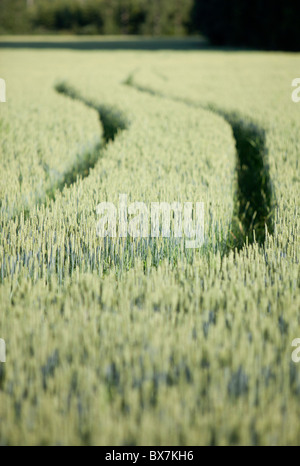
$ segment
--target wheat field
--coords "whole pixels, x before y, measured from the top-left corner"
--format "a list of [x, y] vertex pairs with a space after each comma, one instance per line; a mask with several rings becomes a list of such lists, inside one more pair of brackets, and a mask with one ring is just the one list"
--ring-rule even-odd
[[[0, 74], [7, 86], [6, 103], [0, 103], [0, 336], [6, 343], [6, 363], [0, 363], [0, 445], [300, 445], [300, 366], [291, 359], [293, 339], [300, 337], [299, 204], [300, 103], [291, 101], [292, 81], [300, 70], [300, 54], [208, 50], [174, 51], [100, 51], [1, 49]], [[205, 241], [201, 248], [186, 249], [184, 239], [169, 238], [97, 237], [97, 205], [102, 202], [117, 203], [121, 193], [126, 193], [130, 202], [204, 202]]]

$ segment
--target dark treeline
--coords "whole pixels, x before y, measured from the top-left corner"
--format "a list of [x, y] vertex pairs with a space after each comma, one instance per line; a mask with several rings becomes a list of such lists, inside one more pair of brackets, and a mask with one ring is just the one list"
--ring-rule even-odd
[[179, 36], [198, 33], [206, 35], [210, 40], [212, 44], [224, 46], [238, 46], [279, 50], [300, 50], [300, 36], [298, 24], [300, 20], [300, 2], [295, 0], [280, 0], [276, 2], [272, 0], [0, 0], [0, 34], [53, 33], [100, 34], [132, 34], [158, 36], [169, 35]]
[[242, 46], [254, 48], [260, 48], [278, 50], [300, 50], [300, 0], [259, 0], [195, 0], [191, 15], [194, 23], [204, 34], [208, 36], [211, 42], [216, 45]]

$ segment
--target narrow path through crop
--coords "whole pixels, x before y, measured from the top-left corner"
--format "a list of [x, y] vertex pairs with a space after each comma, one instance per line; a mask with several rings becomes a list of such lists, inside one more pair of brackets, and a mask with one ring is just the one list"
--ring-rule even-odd
[[[267, 154], [265, 130], [254, 123], [233, 112], [227, 112], [212, 105], [205, 105], [185, 99], [173, 97], [147, 87], [142, 86], [135, 82], [133, 74], [123, 83], [139, 91], [154, 96], [174, 100], [195, 108], [202, 108], [213, 112], [224, 118], [231, 126], [236, 145], [237, 157], [236, 169], [237, 173], [237, 188], [235, 198], [235, 208], [233, 217], [231, 233], [228, 245], [229, 250], [237, 248], [239, 251], [245, 244], [247, 240], [250, 244], [257, 241], [260, 245], [264, 245], [266, 229], [271, 235], [273, 231], [273, 224], [274, 198], [267, 160]], [[109, 141], [113, 141], [118, 132], [127, 128], [127, 122], [125, 116], [112, 107], [98, 105], [82, 96], [78, 91], [65, 82], [61, 82], [55, 86], [56, 91], [81, 102], [97, 111], [103, 128], [103, 143], [95, 147], [93, 151], [85, 155], [78, 164], [65, 174], [62, 180], [48, 196], [53, 197], [56, 189], [62, 190], [65, 186], [69, 186], [76, 181], [78, 176], [85, 177], [101, 156], [101, 152]]]
[[79, 176], [83, 178], [89, 175], [89, 170], [94, 167], [102, 152], [107, 144], [108, 143], [114, 140], [119, 131], [121, 131], [127, 128], [127, 122], [125, 116], [119, 111], [113, 107], [102, 105], [97, 105], [93, 102], [85, 98], [74, 88], [66, 82], [60, 82], [55, 86], [55, 90], [59, 93], [71, 98], [82, 102], [89, 107], [95, 109], [98, 113], [100, 122], [103, 129], [103, 139], [102, 143], [96, 145], [93, 150], [87, 153], [80, 159], [79, 163], [75, 164], [68, 172], [64, 173], [62, 180], [51, 191], [47, 192], [48, 197], [54, 198], [55, 192], [57, 189], [61, 191], [64, 187], [68, 187], [76, 181]]
[[[265, 138], [265, 131], [261, 128], [237, 114], [229, 113], [211, 106], [206, 106], [174, 98], [172, 99], [194, 107], [212, 111], [224, 118], [231, 126], [237, 149], [237, 162], [236, 166], [238, 183], [235, 198], [235, 208], [232, 221], [231, 236], [222, 255], [232, 250], [240, 250], [245, 244], [257, 241], [261, 246], [265, 242], [265, 227], [271, 234], [273, 230], [273, 195], [267, 162], [267, 152]], [[98, 112], [103, 132], [102, 142], [73, 165], [72, 169], [61, 178], [46, 194], [46, 199], [41, 199], [40, 203], [48, 203], [47, 199], [55, 200], [56, 194], [76, 181], [78, 177], [85, 177], [89, 175], [90, 170], [101, 156], [102, 151], [109, 142], [114, 140], [119, 132], [128, 128], [128, 122], [123, 113], [110, 106], [98, 105], [82, 96], [79, 92], [66, 83], [56, 84], [56, 91], [67, 97], [80, 101]], [[135, 84], [131, 76], [126, 83], [138, 91], [147, 93], [162, 98], [172, 98]], [[82, 253], [85, 258], [86, 267], [97, 268], [95, 257], [91, 257], [87, 246]], [[4, 277], [12, 273], [4, 261], [0, 277], [0, 281], [4, 282]], [[131, 267], [134, 259], [131, 255], [131, 250], [128, 249], [126, 259], [128, 261], [126, 267]], [[148, 250], [145, 244], [140, 252], [145, 264]], [[33, 253], [29, 257], [26, 249], [24, 253], [23, 265], [26, 266]], [[153, 264], [158, 264], [162, 256], [156, 257], [156, 252], [154, 247], [153, 252]], [[107, 265], [100, 264], [106, 269], [110, 267], [110, 254], [106, 258], [101, 256], [101, 261], [107, 259]], [[70, 266], [74, 268], [77, 258], [75, 253]], [[172, 260], [177, 261], [177, 249], [175, 248]], [[57, 265], [51, 258], [49, 270]], [[45, 245], [45, 252], [52, 254], [51, 245], [49, 252]], [[21, 228], [21, 222], [16, 229]], [[39, 254], [39, 261], [43, 260]], [[27, 218], [24, 214], [23, 221]], [[41, 261], [37, 265], [41, 267]], [[17, 270], [13, 265], [13, 271]], [[66, 250], [69, 251], [67, 243]], [[8, 256], [8, 265], [10, 260]], [[19, 253], [21, 257], [21, 249]]]
[[173, 100], [195, 108], [200, 108], [214, 112], [225, 119], [230, 125], [232, 129], [235, 141], [237, 154], [237, 162], [236, 166], [237, 174], [237, 190], [235, 198], [235, 208], [232, 225], [231, 238], [228, 245], [229, 250], [236, 248], [239, 250], [244, 246], [247, 240], [250, 244], [256, 241], [262, 246], [265, 240], [266, 228], [269, 234], [272, 234], [274, 229], [273, 219], [274, 207], [274, 193], [272, 187], [267, 160], [267, 152], [265, 130], [237, 113], [233, 112], [227, 112], [218, 108], [214, 105], [205, 105], [182, 98], [173, 97], [145, 86], [142, 86], [134, 80], [134, 73], [132, 73], [122, 84], [132, 87], [138, 91], [146, 93], [152, 96]]

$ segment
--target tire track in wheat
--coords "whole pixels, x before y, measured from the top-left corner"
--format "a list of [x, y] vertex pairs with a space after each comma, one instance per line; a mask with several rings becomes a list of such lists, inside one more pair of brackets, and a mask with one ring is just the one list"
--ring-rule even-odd
[[237, 112], [229, 112], [219, 108], [212, 104], [205, 105], [183, 98], [171, 96], [146, 86], [140, 85], [134, 77], [132, 72], [122, 84], [149, 95], [171, 100], [196, 108], [208, 110], [222, 117], [231, 127], [235, 141], [237, 157], [236, 167], [238, 184], [235, 199], [235, 209], [232, 223], [231, 238], [228, 245], [229, 250], [236, 248], [239, 250], [243, 248], [245, 244], [257, 242], [261, 246], [265, 243], [266, 233], [273, 234], [274, 228], [274, 192], [271, 181], [267, 159], [266, 135], [265, 130], [254, 122], [248, 120]]

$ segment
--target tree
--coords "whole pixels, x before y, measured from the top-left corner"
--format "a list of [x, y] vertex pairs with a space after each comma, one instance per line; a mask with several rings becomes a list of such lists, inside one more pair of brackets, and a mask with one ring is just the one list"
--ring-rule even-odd
[[298, 24], [300, 16], [300, 3], [293, 0], [285, 0], [274, 4], [273, 0], [225, 0], [194, 0], [194, 5], [192, 11], [192, 20], [194, 28], [207, 36], [214, 45], [221, 45], [242, 46], [260, 48], [273, 49], [300, 50], [300, 37]]

